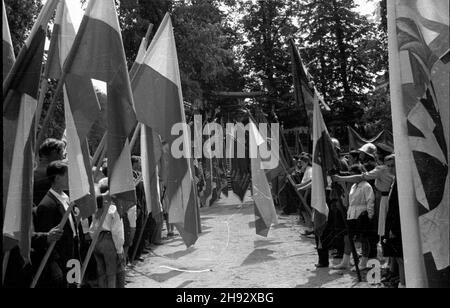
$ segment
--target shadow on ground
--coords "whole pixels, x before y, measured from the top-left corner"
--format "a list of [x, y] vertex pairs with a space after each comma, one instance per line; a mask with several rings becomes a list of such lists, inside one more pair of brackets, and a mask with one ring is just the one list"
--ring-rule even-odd
[[256, 249], [248, 255], [241, 265], [242, 266], [246, 266], [255, 264], [262, 263], [274, 260], [276, 260], [277, 259], [271, 256], [275, 251], [269, 249], [263, 248], [261, 249]]
[[172, 271], [165, 273], [158, 273], [152, 274], [149, 276], [147, 277], [157, 282], [164, 282], [169, 280], [183, 273], [179, 271], [172, 270]]
[[263, 247], [266, 246], [274, 245], [283, 244], [282, 242], [277, 242], [270, 240], [255, 240], [254, 243], [254, 247], [257, 248]]
[[296, 288], [319, 288], [324, 285], [330, 282], [334, 281], [343, 276], [334, 271], [334, 272], [331, 270], [327, 268], [323, 268], [319, 269], [316, 269], [310, 272], [314, 274], [314, 275], [309, 277], [307, 282], [304, 284], [298, 285], [294, 287]]

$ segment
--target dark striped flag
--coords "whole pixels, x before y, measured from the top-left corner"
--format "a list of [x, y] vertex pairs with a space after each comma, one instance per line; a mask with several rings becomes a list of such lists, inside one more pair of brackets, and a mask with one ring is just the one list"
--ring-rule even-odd
[[200, 196], [201, 202], [204, 207], [209, 207], [211, 206], [210, 202], [212, 198], [213, 190], [213, 175], [212, 162], [212, 158], [208, 158], [204, 157], [202, 159], [202, 169], [204, 177], [205, 185], [202, 195]]
[[450, 149], [449, 98], [450, 55], [449, 42], [449, 1], [395, 0], [388, 2], [389, 48], [391, 99], [393, 118], [393, 128], [396, 157], [396, 165], [405, 267], [406, 287], [450, 287], [450, 178], [448, 165]]
[[[149, 213], [151, 212], [154, 219], [159, 219], [162, 212], [161, 195], [159, 181], [159, 166], [163, 153], [161, 140], [158, 134], [151, 128], [141, 123], [137, 123], [141, 126], [140, 131], [140, 142], [142, 166], [142, 175], [146, 200], [146, 212]], [[132, 86], [132, 88], [135, 81], [136, 72], [138, 71], [139, 65], [143, 60], [148, 47], [149, 43], [146, 37], [143, 37], [140, 45], [136, 59], [129, 73]]]
[[[70, 200], [77, 203], [82, 218], [87, 218], [96, 212], [94, 181], [92, 175], [87, 136], [93, 124], [100, 114], [100, 107], [90, 78], [67, 73], [63, 90], [64, 96], [64, 106], [66, 130], [65, 135], [67, 142], [68, 172]], [[81, 19], [82, 13], [80, 5], [73, 1], [67, 0], [60, 0], [56, 13], [49, 53], [46, 75], [49, 78], [60, 79], [62, 75], [62, 70], [65, 61], [73, 45]]]
[[[2, 21], [3, 43], [3, 77], [2, 82], [4, 82], [13, 65], [15, 61], [15, 57], [11, 39], [5, 6], [3, 0], [2, 1]], [[6, 199], [8, 187], [9, 177], [9, 164], [11, 157], [5, 161], [5, 158], [3, 161], [3, 205], [7, 204], [6, 203]], [[3, 131], [5, 134], [7, 126], [3, 126]], [[14, 142], [14, 140], [10, 139], [9, 142]], [[8, 146], [5, 142], [4, 145], [3, 147]], [[9, 138], [4, 138], [5, 141]], [[5, 157], [5, 150], [3, 154]]]
[[13, 65], [15, 61], [14, 49], [13, 48], [10, 32], [4, 1], [2, 0], [2, 27], [3, 45], [2, 49], [3, 55], [3, 81], [5, 80]]
[[[90, 128], [98, 115], [94, 112], [90, 114], [90, 110], [96, 110], [97, 106], [85, 97], [92, 90], [92, 84], [88, 85], [88, 79], [95, 79], [105, 82], [107, 86], [107, 151], [109, 184], [110, 194], [115, 195], [125, 211], [136, 202], [135, 189], [131, 163], [130, 143], [128, 137], [135, 126], [136, 119], [133, 107], [133, 98], [119, 23], [114, 0], [105, 0], [99, 1], [91, 0], [89, 2], [74, 42], [63, 68], [63, 72], [66, 76], [68, 97], [78, 97], [75, 111], [71, 102], [72, 113], [80, 116], [80, 125], [83, 121], [86, 125], [85, 129]], [[79, 134], [82, 124], [76, 128]]]
[[270, 187], [266, 175], [261, 157], [259, 153], [258, 147], [265, 142], [267, 142], [267, 136], [263, 137], [254, 123], [250, 120], [249, 129], [250, 141], [251, 178], [252, 186], [252, 197], [255, 203], [255, 222], [256, 234], [266, 237], [272, 225], [278, 223], [276, 211], [274, 205]]
[[[133, 91], [135, 102], [135, 107], [138, 121], [152, 128], [171, 148], [177, 137], [171, 134], [172, 127], [176, 124], [184, 124], [183, 131], [183, 141], [186, 146], [185, 151], [190, 152], [191, 148], [190, 141], [190, 135], [188, 131], [185, 116], [178, 60], [172, 25], [169, 14], [166, 14], [146, 53], [142, 62], [137, 69], [133, 82]], [[199, 224], [197, 199], [195, 192], [196, 187], [194, 181], [192, 159], [184, 157], [176, 158], [172, 155], [169, 155], [168, 169], [166, 174], [167, 180], [167, 188], [166, 195], [169, 205], [169, 221], [177, 227], [187, 247], [194, 244], [198, 237]]]
[[295, 99], [298, 105], [303, 109], [304, 113], [303, 119], [298, 119], [305, 124], [307, 123], [310, 128], [312, 124], [314, 106], [313, 105], [314, 96], [314, 92], [309, 85], [310, 79], [306, 69], [303, 63], [299, 52], [297, 48], [293, 39], [290, 39], [289, 42], [290, 46], [292, 66], [292, 70], [294, 86], [294, 91]]
[[23, 257], [29, 261], [31, 230], [31, 215], [33, 203], [34, 131], [34, 117], [37, 105], [37, 101], [43, 58], [45, 40], [47, 25], [55, 10], [58, 0], [49, 0], [43, 7], [29, 36], [19, 54], [11, 70], [3, 84], [3, 127], [4, 131], [3, 158], [3, 174], [4, 180], [3, 201], [4, 213], [3, 236], [3, 244], [4, 250], [9, 250], [15, 245], [19, 245]]
[[328, 173], [334, 169], [339, 169], [339, 160], [333, 145], [326, 126], [320, 109], [319, 102], [320, 98], [316, 90], [315, 92], [314, 99], [313, 134], [313, 153], [312, 176], [311, 206], [314, 210], [313, 214], [314, 228], [316, 234], [320, 236], [325, 228], [328, 217], [329, 209], [326, 200], [326, 193], [325, 191], [328, 186]]
[[140, 139], [142, 167], [142, 174], [146, 199], [147, 213], [151, 212], [154, 219], [158, 219], [162, 211], [162, 206], [160, 198], [161, 194], [159, 184], [159, 169], [158, 164], [160, 163], [162, 156], [162, 144], [159, 136], [154, 132], [152, 128], [142, 124], [137, 124], [141, 126], [141, 139]]
[[349, 150], [356, 150], [362, 147], [364, 144], [371, 143], [377, 146], [380, 144], [382, 144], [389, 147], [393, 149], [394, 146], [393, 141], [393, 134], [386, 130], [384, 130], [381, 132], [376, 136], [370, 139], [368, 139], [364, 138], [357, 133], [354, 129], [349, 126], [348, 125], [349, 146]]

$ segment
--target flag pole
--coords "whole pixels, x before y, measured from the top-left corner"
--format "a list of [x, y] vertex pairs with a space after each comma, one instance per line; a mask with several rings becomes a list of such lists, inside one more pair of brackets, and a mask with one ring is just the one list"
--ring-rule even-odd
[[411, 167], [412, 162], [409, 147], [408, 139], [403, 137], [408, 135], [407, 130], [405, 113], [403, 101], [400, 60], [397, 38], [396, 23], [396, 5], [397, 1], [393, 0], [387, 2], [388, 18], [388, 28], [390, 92], [393, 123], [395, 156], [397, 175], [401, 228], [403, 246], [406, 286], [410, 288], [423, 288], [428, 287], [427, 278], [421, 244], [421, 237], [418, 222], [418, 209], [417, 202], [415, 198], [414, 184], [412, 180]]
[[[304, 207], [308, 214], [312, 216], [312, 212], [310, 208], [307, 205], [307, 203], [305, 199], [301, 194], [296, 188], [296, 184], [294, 180], [292, 178], [291, 174], [289, 174], [288, 170], [284, 163], [280, 158], [278, 154], [278, 160], [282, 167], [289, 181], [293, 187], [296, 193], [300, 199], [303, 204], [305, 205]], [[248, 109], [247, 110], [249, 116], [254, 123], [258, 123], [256, 121]]]
[[[41, 275], [54, 248], [56, 244], [56, 240], [52, 242], [47, 250], [45, 255], [42, 261], [41, 262], [39, 267], [36, 273], [30, 286], [30, 288], [34, 288], [36, 285]], [[63, 230], [64, 226], [65, 225], [74, 206], [74, 203], [71, 203], [65, 213], [60, 222], [58, 226], [59, 229]]]
[[133, 134], [130, 144], [130, 149], [133, 150], [133, 148], [137, 139], [137, 138], [139, 135], [139, 133], [141, 129], [141, 123], [137, 123], [136, 127]]
[[62, 91], [65, 82], [66, 74], [63, 70], [63, 72], [61, 78], [58, 84], [49, 108], [47, 112], [46, 116], [43, 121], [43, 123], [37, 138], [36, 147], [40, 147], [38, 146], [44, 141], [45, 131], [50, 122], [51, 119], [56, 108], [57, 102], [59, 95]]
[[96, 150], [92, 159], [92, 167], [97, 166], [99, 161], [100, 161], [104, 158], [100, 157], [103, 156], [102, 154], [104, 151], [106, 140], [107, 132], [106, 130]]
[[145, 227], [151, 214], [152, 213], [148, 213], [145, 218], [145, 219], [142, 224], [142, 226], [137, 239], [136, 244], [133, 250], [132, 256], [131, 257], [130, 262], [132, 265], [137, 255], [137, 251], [141, 243], [144, 231], [145, 231]]
[[9, 250], [5, 252], [3, 256], [2, 269], [3, 270], [2, 275], [2, 285], [3, 285], [5, 280], [7, 268], [9, 262], [10, 252]]
[[[44, 76], [40, 90], [39, 97], [35, 114], [35, 138], [36, 138], [38, 134], [38, 130], [40, 119], [42, 113], [43, 105], [46, 93], [48, 89], [48, 79]], [[40, 143], [36, 143], [35, 153], [37, 153], [40, 145]]]
[[99, 235], [109, 209], [111, 202], [109, 202], [108, 205], [103, 211], [98, 228], [94, 231], [94, 233], [92, 237], [92, 241], [90, 245], [87, 253], [84, 259], [81, 270], [80, 279], [78, 287], [80, 287], [83, 281], [84, 277], [88, 264], [96, 245], [97, 244]]

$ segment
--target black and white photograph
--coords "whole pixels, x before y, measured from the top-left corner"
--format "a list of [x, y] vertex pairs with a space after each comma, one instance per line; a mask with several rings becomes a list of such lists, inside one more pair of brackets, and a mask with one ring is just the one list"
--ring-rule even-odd
[[277, 292], [283, 289], [351, 288], [366, 289], [419, 288], [450, 288], [450, 85], [449, 0], [2, 0], [3, 66], [3, 94], [2, 289], [130, 288], [139, 289], [172, 289], [165, 303], [210, 305], [216, 303], [279, 303], [286, 299]]

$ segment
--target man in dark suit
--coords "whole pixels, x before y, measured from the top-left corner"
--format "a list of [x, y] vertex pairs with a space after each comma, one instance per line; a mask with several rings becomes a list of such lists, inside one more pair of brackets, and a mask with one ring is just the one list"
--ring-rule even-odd
[[[36, 213], [36, 232], [48, 232], [56, 227], [58, 227], [65, 213], [70, 207], [69, 198], [64, 192], [68, 187], [68, 166], [66, 162], [60, 161], [52, 161], [47, 168], [47, 175], [51, 182], [51, 187], [38, 206]], [[68, 287], [66, 278], [67, 270], [67, 262], [72, 259], [80, 259], [79, 235], [83, 234], [72, 210], [68, 219], [62, 228], [59, 228], [62, 233], [54, 248], [46, 265], [43, 274], [39, 281], [39, 286], [46, 287]], [[51, 244], [51, 240], [47, 240], [45, 247], [41, 250], [42, 256]]]

